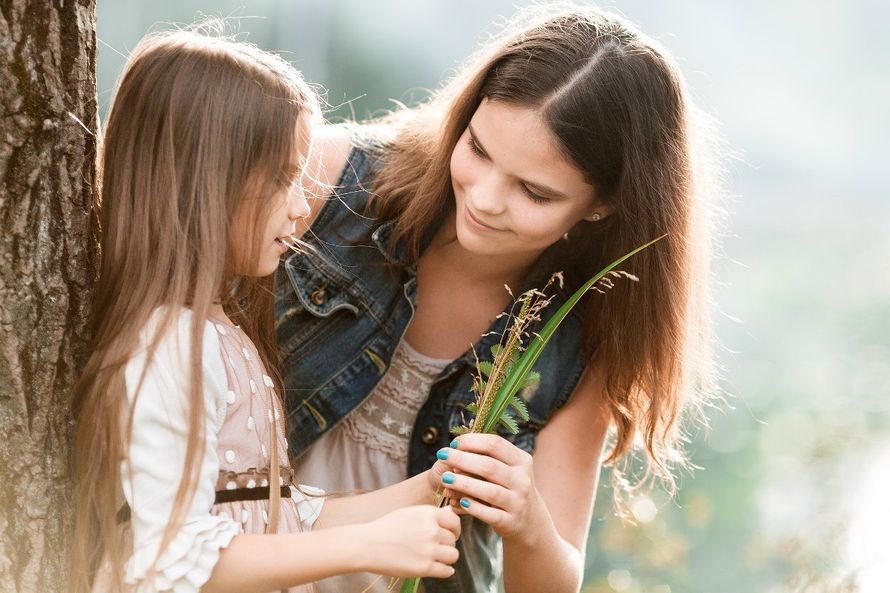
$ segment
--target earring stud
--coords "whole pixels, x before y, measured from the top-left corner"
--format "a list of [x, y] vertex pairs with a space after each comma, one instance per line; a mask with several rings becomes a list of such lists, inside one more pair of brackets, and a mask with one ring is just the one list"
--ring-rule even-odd
[[592, 221], [596, 222], [600, 220], [601, 218], [601, 214], [594, 212], [591, 217]]

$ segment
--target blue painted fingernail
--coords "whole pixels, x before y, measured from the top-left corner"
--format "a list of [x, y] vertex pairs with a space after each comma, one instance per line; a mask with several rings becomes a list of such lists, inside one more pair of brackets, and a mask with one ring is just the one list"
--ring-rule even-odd
[[442, 481], [446, 484], [453, 484], [455, 481], [456, 477], [453, 473], [449, 472], [445, 472], [442, 477]]
[[450, 443], [450, 447], [453, 448], [457, 449], [458, 447], [458, 441], [459, 440], [455, 439]]
[[447, 460], [448, 458], [448, 454], [449, 454], [447, 449], [443, 448], [444, 449], [440, 449], [437, 453], [437, 458], [441, 460]]
[[470, 500], [466, 498], [462, 498], [460, 501], [460, 505], [464, 508], [468, 508], [472, 505], [471, 504]]

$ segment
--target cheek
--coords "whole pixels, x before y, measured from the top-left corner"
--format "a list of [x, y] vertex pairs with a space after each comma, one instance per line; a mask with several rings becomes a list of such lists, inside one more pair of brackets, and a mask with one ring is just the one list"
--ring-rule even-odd
[[454, 149], [452, 153], [450, 164], [450, 169], [453, 185], [455, 190], [466, 190], [467, 187], [472, 185], [473, 179], [475, 178], [478, 167], [478, 163], [475, 159], [474, 155], [470, 154], [469, 148], [464, 149], [465, 140], [462, 138]]
[[538, 205], [528, 200], [513, 202], [519, 206], [513, 212], [514, 228], [529, 240], [544, 245], [550, 245], [560, 239], [581, 219], [581, 215], [577, 213], [575, 208], [567, 207], [560, 205]]

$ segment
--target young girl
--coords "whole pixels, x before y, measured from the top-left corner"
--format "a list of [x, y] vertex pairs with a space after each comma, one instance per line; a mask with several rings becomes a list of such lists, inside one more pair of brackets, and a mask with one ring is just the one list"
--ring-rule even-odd
[[[343, 128], [319, 129], [322, 159], [310, 167], [321, 180], [338, 188], [334, 199], [314, 200], [305, 239], [316, 248], [290, 257], [281, 266], [276, 312], [291, 431], [290, 448], [298, 477], [328, 489], [377, 488], [425, 471], [440, 457], [452, 467], [442, 482], [473, 520], [464, 522], [456, 575], [444, 581], [424, 579], [425, 592], [495, 592], [502, 574], [507, 593], [576, 592], [582, 581], [586, 541], [607, 431], [614, 431], [606, 463], [622, 460], [636, 441], [645, 452], [647, 473], [667, 479], [684, 458], [677, 449], [679, 418], [709, 386], [708, 275], [711, 191], [705, 160], [698, 160], [694, 143], [700, 131], [679, 71], [664, 49], [620, 18], [592, 8], [557, 11], [544, 7], [541, 14], [525, 15], [471, 59], [455, 79], [422, 107], [400, 111], [351, 137]], [[590, 293], [561, 326], [537, 363], [542, 382], [527, 397], [530, 417], [514, 436], [464, 435], [453, 441], [448, 429], [465, 423], [477, 353], [485, 359], [505, 326], [512, 295], [545, 284], [552, 273], [563, 270], [566, 282], [544, 315], [545, 321], [583, 281], [618, 257], [665, 233], [669, 236], [621, 266], [640, 282], [619, 281], [605, 294]], [[318, 583], [320, 592], [359, 590], [375, 580], [371, 575], [351, 575]], [[616, 493], [629, 492], [639, 475], [624, 480], [616, 467]]]
[[[101, 266], [95, 301], [96, 346], [75, 393], [78, 412], [76, 522], [73, 550], [72, 591], [267, 591], [284, 589], [339, 573], [364, 570], [393, 575], [447, 576], [453, 572], [459, 521], [452, 511], [426, 505], [385, 512], [412, 503], [432, 503], [437, 476], [430, 474], [380, 492], [326, 502], [295, 487], [287, 458], [278, 386], [272, 312], [272, 276], [297, 219], [309, 213], [300, 181], [317, 107], [312, 93], [290, 65], [249, 45], [182, 30], [149, 36], [134, 50], [119, 85], [104, 133], [100, 170]], [[308, 532], [313, 524], [331, 529]]]

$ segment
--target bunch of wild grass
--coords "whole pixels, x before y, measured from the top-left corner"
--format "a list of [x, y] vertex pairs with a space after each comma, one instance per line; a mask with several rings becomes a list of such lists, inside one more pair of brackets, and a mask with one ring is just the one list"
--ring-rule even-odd
[[[625, 272], [613, 270], [621, 263], [660, 240], [663, 236], [639, 247], [611, 263], [581, 286], [557, 311], [547, 322], [539, 333], [530, 333], [530, 327], [541, 319], [541, 311], [550, 304], [551, 298], [545, 294], [555, 281], [562, 282], [561, 274], [555, 274], [542, 291], [534, 289], [523, 294], [518, 300], [519, 311], [513, 318], [501, 341], [492, 348], [493, 361], [477, 361], [477, 374], [474, 380], [473, 389], [477, 396], [476, 402], [466, 407], [476, 415], [468, 425], [452, 429], [457, 435], [469, 432], [484, 433], [493, 433], [500, 424], [513, 434], [518, 433], [518, 427], [512, 413], [516, 412], [522, 420], [528, 420], [527, 408], [524, 401], [518, 395], [518, 391], [536, 384], [541, 376], [533, 370], [533, 366], [558, 327], [588, 290], [592, 290], [601, 294], [613, 286], [613, 279], [625, 278], [636, 282], [637, 278]], [[523, 348], [523, 340], [528, 341], [528, 346]]]
[[515, 415], [525, 422], [529, 419], [526, 403], [519, 393], [524, 389], [532, 387], [540, 381], [540, 373], [530, 370], [519, 382], [514, 393], [498, 398], [501, 389], [516, 367], [525, 349], [523, 345], [531, 338], [531, 327], [541, 320], [541, 312], [551, 303], [550, 289], [554, 283], [562, 284], [562, 272], [553, 275], [543, 289], [533, 289], [524, 293], [515, 301], [511, 311], [501, 315], [509, 315], [511, 319], [499, 342], [491, 347], [491, 361], [480, 360], [476, 354], [476, 374], [473, 381], [472, 389], [476, 396], [476, 401], [465, 407], [473, 416], [469, 423], [462, 426], [452, 427], [451, 432], [456, 435], [474, 432], [494, 432], [500, 425], [514, 435], [519, 431]]

